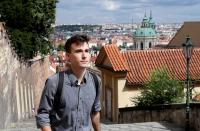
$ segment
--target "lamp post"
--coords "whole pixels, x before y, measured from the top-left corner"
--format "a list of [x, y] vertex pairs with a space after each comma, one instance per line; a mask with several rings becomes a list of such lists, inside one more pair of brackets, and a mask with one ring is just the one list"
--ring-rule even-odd
[[185, 127], [185, 131], [190, 131], [190, 118], [189, 120], [190, 116], [190, 90], [189, 75], [189, 67], [190, 61], [193, 51], [193, 46], [191, 40], [192, 39], [188, 36], [187, 35], [186, 42], [187, 43], [183, 43], [183, 53], [185, 57], [186, 61], [186, 76], [187, 74], [186, 80], [187, 84], [186, 97], [186, 120]]

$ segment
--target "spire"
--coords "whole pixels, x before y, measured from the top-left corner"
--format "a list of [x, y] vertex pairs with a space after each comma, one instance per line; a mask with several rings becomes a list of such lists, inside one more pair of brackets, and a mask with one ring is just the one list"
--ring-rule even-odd
[[152, 10], [150, 10], [150, 15], [149, 19], [152, 19]]
[[144, 17], [146, 17], [146, 9], [145, 12]]
[[144, 16], [143, 21], [148, 20], [147, 16], [146, 15], [146, 10]]
[[133, 30], [133, 15], [132, 18], [132, 26], [131, 24], [132, 28], [132, 32]]
[[142, 27], [141, 25], [142, 29], [144, 26], [144, 28], [148, 27], [148, 21], [149, 21], [147, 17], [146, 16], [146, 10], [144, 16], [142, 23]]
[[149, 25], [150, 27], [154, 29], [155, 29], [155, 22], [153, 20], [152, 14], [152, 10], [150, 10]]

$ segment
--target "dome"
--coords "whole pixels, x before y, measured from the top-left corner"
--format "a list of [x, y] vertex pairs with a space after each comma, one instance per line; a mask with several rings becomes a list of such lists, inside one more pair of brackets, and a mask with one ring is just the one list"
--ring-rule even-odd
[[146, 16], [143, 18], [143, 22], [148, 22], [148, 18]]
[[134, 33], [134, 37], [156, 37], [156, 31], [154, 29], [150, 28], [141, 28], [137, 29]]
[[151, 20], [150, 18], [149, 23], [150, 24], [155, 24], [155, 23], [152, 18]]

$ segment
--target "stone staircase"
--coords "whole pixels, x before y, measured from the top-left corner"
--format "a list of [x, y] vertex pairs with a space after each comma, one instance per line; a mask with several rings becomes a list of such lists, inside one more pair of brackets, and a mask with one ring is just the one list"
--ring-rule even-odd
[[[165, 122], [152, 122], [138, 123], [120, 124], [112, 124], [112, 123], [108, 121], [104, 121], [101, 123], [102, 131], [184, 131], [184, 128], [182, 127], [177, 126], [173, 124]], [[0, 131], [40, 131], [40, 130], [36, 128], [35, 119], [29, 119], [29, 120], [18, 122], [20, 123], [15, 123], [10, 126], [10, 128], [6, 129], [0, 129]]]

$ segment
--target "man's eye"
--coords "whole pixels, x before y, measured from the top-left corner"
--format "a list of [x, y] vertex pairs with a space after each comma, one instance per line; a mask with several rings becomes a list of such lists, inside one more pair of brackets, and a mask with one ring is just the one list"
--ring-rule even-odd
[[79, 49], [81, 50], [77, 50], [73, 51], [76, 53], [80, 53], [84, 52], [89, 53], [91, 51], [89, 49], [83, 50]]
[[89, 49], [84, 51], [87, 52], [87, 53], [91, 51]]

